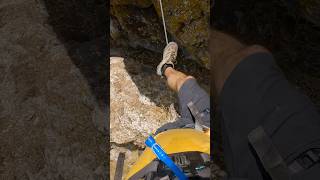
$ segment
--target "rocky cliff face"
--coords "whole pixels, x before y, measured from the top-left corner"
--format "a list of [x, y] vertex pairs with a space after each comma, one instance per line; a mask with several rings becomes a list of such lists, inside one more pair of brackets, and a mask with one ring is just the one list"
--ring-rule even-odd
[[[155, 72], [155, 68], [162, 56], [162, 52], [165, 45], [165, 40], [160, 9], [159, 0], [111, 0], [111, 20], [110, 24], [111, 50], [111, 55], [125, 57], [124, 59], [118, 58], [111, 58], [110, 63], [110, 79], [111, 83], [110, 94], [111, 101], [110, 106], [111, 150], [110, 155], [111, 159], [110, 164], [111, 170], [110, 178], [113, 178], [116, 163], [119, 152], [125, 152], [126, 156], [124, 171], [125, 175], [131, 166], [137, 159], [140, 153], [144, 148], [144, 142], [149, 133], [153, 133], [162, 125], [170, 121], [174, 121], [177, 115], [175, 108], [177, 101], [176, 95], [167, 88], [165, 80], [157, 76]], [[176, 41], [179, 45], [179, 50], [178, 69], [179, 69], [198, 78], [201, 84], [205, 89], [209, 89], [208, 55], [207, 46], [209, 34], [209, 0], [196, 1], [194, 0], [163, 0], [164, 13], [169, 37], [169, 41]]]
[[[48, 13], [49, 7], [42, 1], [16, 0], [2, 0], [0, 4], [0, 128], [0, 179], [46, 179], [50, 180], [57, 179], [107, 179], [106, 164], [107, 148], [104, 126], [107, 114], [105, 106], [95, 95], [94, 90], [90, 85], [98, 76], [88, 78], [72, 60], [78, 59], [78, 65], [88, 59], [99, 63], [97, 54], [92, 52], [92, 45], [96, 43], [90, 38], [78, 43], [73, 44], [75, 52], [82, 52], [73, 54], [78, 57], [71, 57], [70, 52], [64, 43], [57, 36], [52, 25], [48, 23], [48, 18], [55, 18], [54, 14]], [[96, 56], [84, 56], [91, 53]], [[88, 43], [91, 44], [88, 49]]]
[[[126, 0], [122, 1], [116, 0], [112, 0], [111, 3], [111, 29], [114, 29], [111, 34], [112, 39], [117, 42], [125, 44], [134, 47], [140, 47], [161, 53], [165, 45], [165, 40], [161, 17], [160, 6], [158, 0]], [[199, 1], [193, 0], [163, 0], [164, 14], [169, 35], [169, 40], [178, 42], [185, 57], [191, 59], [208, 68], [209, 66], [209, 58], [207, 48], [209, 33], [210, 0], [204, 0]]]
[[117, 157], [120, 152], [125, 152], [126, 156], [124, 170], [124, 174], [126, 174], [131, 166], [138, 158], [139, 152], [145, 148], [144, 142], [148, 136], [148, 135], [153, 133], [163, 124], [174, 121], [177, 116], [174, 106], [176, 99], [174, 93], [167, 88], [165, 80], [156, 75], [153, 69], [153, 67], [141, 64], [132, 58], [125, 59], [118, 57], [111, 57], [110, 60], [110, 116], [110, 138], [111, 146], [110, 159], [111, 171], [110, 178], [113, 179]]
[[154, 73], [152, 67], [140, 64], [139, 64], [133, 59], [125, 59], [118, 57], [110, 57], [110, 94], [111, 98], [110, 107], [110, 126], [111, 132], [110, 141], [117, 144], [121, 144], [132, 143], [142, 148], [145, 146], [144, 142], [148, 135], [154, 133], [159, 127], [165, 123], [171, 122], [175, 120], [177, 116], [177, 114], [174, 108], [174, 104], [176, 101], [175, 94], [166, 87], [166, 82]]

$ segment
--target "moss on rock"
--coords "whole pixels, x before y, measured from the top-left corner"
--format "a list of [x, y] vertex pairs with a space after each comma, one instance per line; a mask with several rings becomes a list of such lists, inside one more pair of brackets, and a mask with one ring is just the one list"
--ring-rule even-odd
[[[178, 42], [179, 46], [183, 50], [184, 54], [205, 67], [209, 68], [208, 42], [209, 32], [210, 0], [204, 0], [200, 1], [192, 0], [162, 0], [165, 18], [169, 36], [169, 40]], [[162, 52], [165, 45], [165, 41], [161, 17], [160, 5], [158, 0], [146, 1], [140, 1], [140, 4], [131, 3], [137, 1], [129, 0], [125, 0], [120, 3], [116, 0], [114, 0], [111, 9], [111, 14], [119, 21], [122, 30], [126, 35], [129, 41], [128, 44], [136, 46], [141, 46], [147, 49], [155, 51]], [[148, 6], [150, 1], [154, 6]]]

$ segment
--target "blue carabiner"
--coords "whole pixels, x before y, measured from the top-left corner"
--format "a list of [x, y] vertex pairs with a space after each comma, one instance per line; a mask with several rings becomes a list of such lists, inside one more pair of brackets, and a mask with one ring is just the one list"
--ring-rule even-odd
[[187, 177], [179, 167], [175, 164], [161, 147], [160, 145], [156, 143], [155, 139], [151, 136], [149, 136], [145, 143], [148, 147], [152, 149], [152, 150], [155, 154], [159, 160], [160, 160], [169, 167], [180, 180], [185, 180], [189, 179]]

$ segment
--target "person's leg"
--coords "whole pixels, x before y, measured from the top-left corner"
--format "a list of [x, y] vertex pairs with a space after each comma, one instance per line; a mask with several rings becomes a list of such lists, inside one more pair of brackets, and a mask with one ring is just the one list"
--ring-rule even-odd
[[194, 77], [185, 74], [172, 68], [173, 67], [167, 67], [164, 72], [164, 74], [167, 80], [168, 87], [174, 91], [178, 93], [179, 103], [180, 114], [182, 118], [189, 119], [193, 121], [196, 115], [191, 113], [188, 105], [191, 101], [192, 102], [200, 113], [204, 113], [203, 122], [204, 120], [205, 126], [210, 127], [210, 102], [209, 95], [199, 86]]
[[[235, 48], [239, 49], [225, 54], [219, 58], [219, 55], [211, 57], [217, 57], [213, 61], [213, 81], [215, 85], [214, 90], [218, 102], [219, 112], [222, 116], [222, 123], [224, 146], [224, 154], [227, 170], [230, 175], [242, 178], [255, 179], [261, 179], [273, 176], [274, 170], [280, 170], [276, 167], [288, 166], [287, 170], [294, 174], [298, 174], [302, 172], [292, 172], [292, 164], [301, 153], [306, 152], [313, 148], [318, 150], [320, 146], [320, 117], [310, 100], [288, 82], [276, 64], [270, 52], [260, 46], [238, 46], [239, 42], [237, 42]], [[255, 139], [260, 141], [260, 137], [263, 137], [260, 144], [268, 148], [261, 151], [265, 153], [264, 159], [269, 158], [269, 163], [272, 162], [274, 166], [260, 166], [267, 161], [262, 161], [259, 155], [261, 148], [255, 146]], [[222, 35], [222, 39], [234, 38], [222, 33], [213, 35], [215, 36]], [[219, 53], [220, 50], [212, 48], [211, 53]], [[273, 152], [271, 158], [267, 156], [269, 152]], [[260, 133], [261, 127], [265, 133]], [[279, 154], [282, 159], [277, 159]], [[271, 141], [263, 141], [268, 138]], [[273, 160], [280, 160], [275, 163]], [[272, 149], [276, 149], [276, 151], [270, 151]], [[293, 169], [297, 170], [297, 165]], [[214, 43], [219, 44], [216, 40]]]
[[181, 72], [176, 70], [172, 67], [167, 67], [164, 72], [164, 74], [167, 80], [168, 87], [174, 91], [177, 92], [179, 92], [180, 89], [183, 84], [189, 79], [194, 79], [194, 77], [190, 76], [187, 75]]
[[[176, 54], [177, 48], [175, 48], [176, 44], [171, 43], [164, 49], [164, 58], [159, 65], [157, 70], [158, 74], [164, 76], [167, 81], [168, 87], [174, 91], [178, 94], [179, 104], [179, 112], [181, 117], [175, 122], [167, 124], [163, 127], [159, 128], [158, 133], [165, 130], [170, 129], [177, 128], [190, 127], [194, 126], [194, 122], [195, 118], [199, 118], [200, 115], [204, 126], [210, 127], [210, 102], [209, 95], [199, 86], [194, 77], [185, 74], [175, 69], [174, 68], [174, 63], [171, 61], [175, 61], [175, 55], [171, 54]], [[197, 114], [192, 114], [188, 106], [190, 106], [190, 102], [192, 103], [199, 113]]]
[[238, 40], [231, 36], [225, 33], [216, 30], [212, 30], [210, 34], [210, 53], [212, 76], [212, 81], [213, 87], [211, 90], [211, 95], [212, 93], [217, 101], [220, 93], [221, 92], [225, 82], [230, 75], [233, 70], [244, 58], [250, 56], [248, 55], [255, 54], [261, 52], [269, 53], [269, 51], [263, 47], [258, 45], [248, 46], [242, 43]]

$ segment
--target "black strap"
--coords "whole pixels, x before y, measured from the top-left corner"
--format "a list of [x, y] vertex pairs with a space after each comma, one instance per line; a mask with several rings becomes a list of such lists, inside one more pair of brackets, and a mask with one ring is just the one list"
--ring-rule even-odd
[[133, 176], [129, 177], [129, 180], [138, 180], [149, 174], [153, 172], [157, 172], [158, 167], [159, 163], [159, 161], [157, 160], [155, 160], [153, 161], [146, 166], [135, 174]]
[[[210, 168], [210, 155], [206, 154], [207, 153], [193, 152], [184, 152], [180, 153], [170, 154], [169, 156], [174, 162], [176, 164], [181, 168], [182, 168], [185, 174], [192, 179], [206, 179], [210, 178], [211, 173]], [[162, 178], [166, 179], [166, 177], [170, 179], [175, 179], [174, 176], [173, 172], [163, 163], [156, 159], [155, 159], [145, 167], [129, 178], [129, 180], [137, 180], [139, 179], [150, 180]]]
[[161, 68], [161, 74], [164, 75], [165, 70], [169, 67], [175, 68], [174, 67], [172, 64], [164, 64]]
[[[303, 109], [309, 105], [304, 102], [300, 102], [302, 103], [293, 104], [289, 106], [276, 106], [275, 109], [268, 119], [268, 120], [263, 122], [263, 127], [265, 127], [263, 130], [272, 137], [281, 126], [286, 123], [287, 119], [288, 120], [297, 113], [298, 113]], [[314, 152], [314, 150], [310, 149], [300, 154], [290, 163], [289, 162], [287, 166], [290, 173], [292, 175], [312, 167], [313, 166], [317, 163], [319, 163], [320, 157], [320, 152]]]
[[124, 166], [125, 154], [122, 152], [120, 153], [119, 154], [116, 167], [115, 173], [114, 180], [122, 180], [123, 168]]
[[310, 168], [314, 166], [315, 164], [320, 163], [320, 150], [318, 149], [311, 149], [301, 154], [291, 163], [288, 166], [292, 173], [297, 173], [303, 170], [305, 170]]
[[256, 152], [259, 158], [265, 169], [269, 174], [273, 180], [289, 180], [290, 178], [290, 174], [286, 164], [278, 151], [272, 142], [272, 141], [265, 132], [263, 128], [263, 127], [260, 126], [250, 132], [248, 136], [249, 141]]

